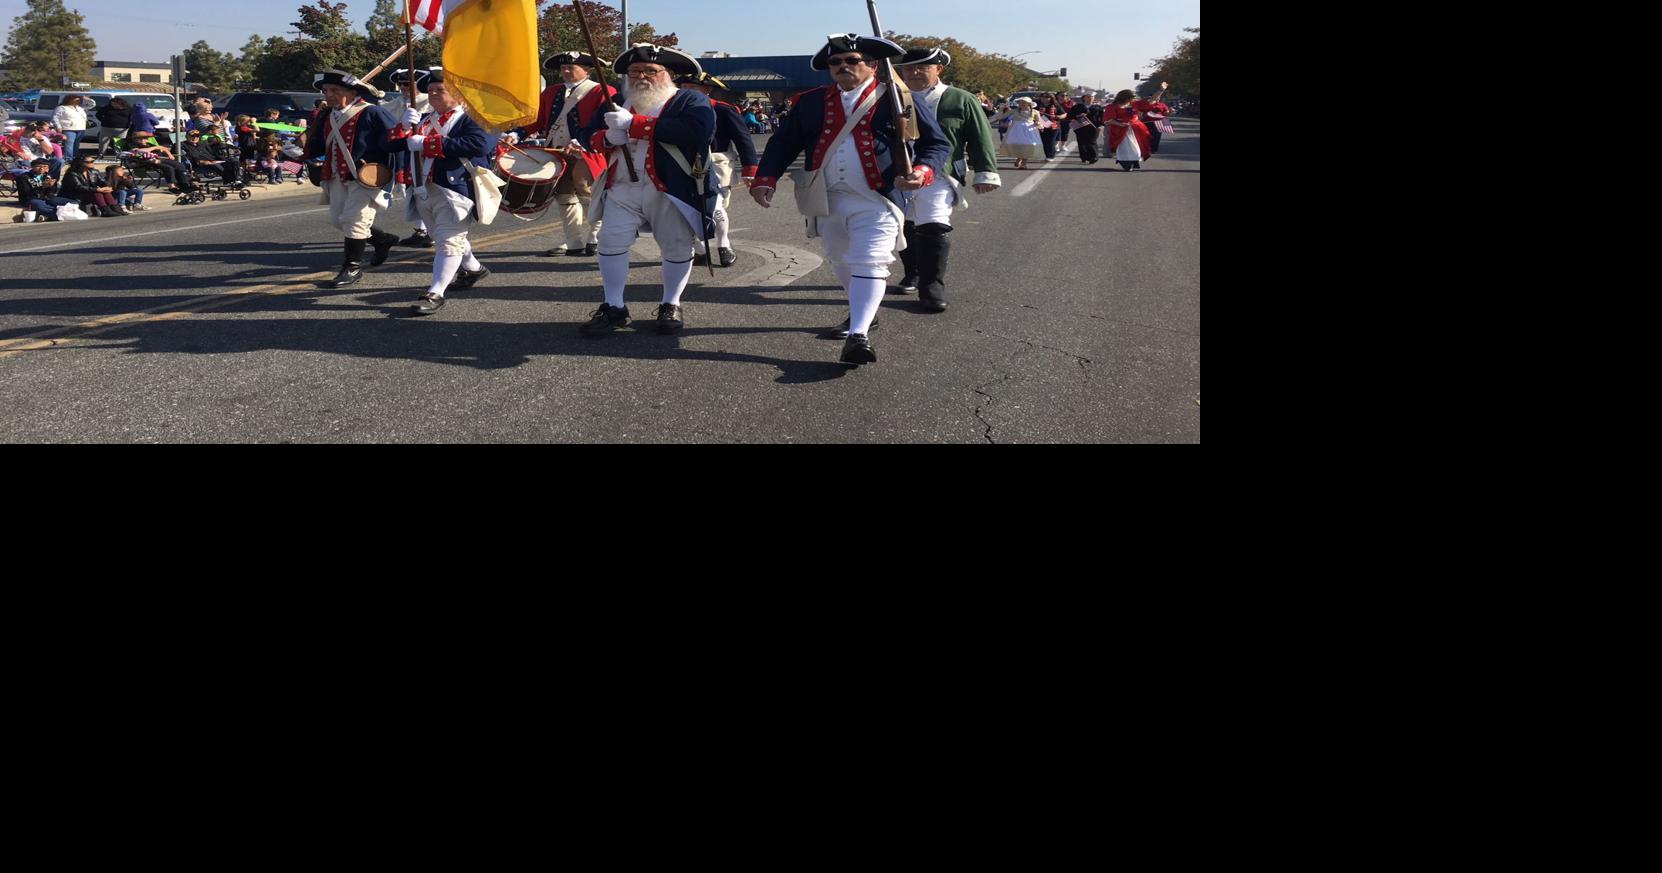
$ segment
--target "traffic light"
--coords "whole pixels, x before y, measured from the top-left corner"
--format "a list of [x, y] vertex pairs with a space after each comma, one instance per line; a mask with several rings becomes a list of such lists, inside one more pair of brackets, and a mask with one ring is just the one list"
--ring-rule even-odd
[[1059, 76], [1063, 78], [1067, 77], [1068, 72], [1066, 67], [1062, 67], [1059, 72]]
[[1142, 78], [1141, 77], [1140, 73], [1134, 73], [1134, 77], [1133, 75], [1134, 80], [1139, 80]]

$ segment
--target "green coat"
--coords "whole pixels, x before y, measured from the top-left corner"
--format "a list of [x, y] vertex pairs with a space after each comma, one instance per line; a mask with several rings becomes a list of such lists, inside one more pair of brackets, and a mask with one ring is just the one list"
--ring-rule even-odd
[[970, 169], [977, 173], [997, 173], [997, 140], [986, 114], [974, 94], [962, 89], [949, 86], [943, 94], [934, 116], [951, 145], [952, 155], [949, 171], [960, 184], [968, 184], [967, 178], [960, 170], [958, 162], [967, 159]]

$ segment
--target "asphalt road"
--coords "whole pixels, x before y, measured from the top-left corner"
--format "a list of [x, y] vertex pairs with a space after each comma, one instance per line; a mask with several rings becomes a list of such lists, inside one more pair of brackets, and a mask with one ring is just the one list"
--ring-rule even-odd
[[[1146, 171], [1127, 174], [1108, 162], [1085, 168], [1072, 153], [1037, 172], [1002, 168], [1005, 187], [956, 215], [947, 314], [925, 314], [907, 297], [889, 296], [873, 339], [880, 363], [852, 370], [836, 362], [841, 344], [817, 336], [844, 316], [847, 302], [783, 191], [770, 211], [737, 192], [733, 208], [739, 264], [715, 273], [699, 267], [684, 298], [688, 328], [679, 336], [659, 337], [649, 323], [660, 292], [652, 240], [638, 244], [627, 298], [640, 326], [603, 339], [584, 339], [576, 330], [601, 299], [592, 259], [537, 257], [557, 240], [557, 224], [503, 218], [475, 235], [477, 250], [494, 274], [429, 319], [406, 316], [430, 276], [430, 252], [402, 249], [355, 287], [337, 291], [317, 287], [338, 269], [341, 243], [312, 196], [223, 203], [121, 219], [0, 230], [0, 442], [904, 442], [908, 443], [1105, 442], [1200, 442], [1200, 142], [1198, 121], [1180, 121]], [[397, 203], [382, 224], [402, 235], [408, 230]]]

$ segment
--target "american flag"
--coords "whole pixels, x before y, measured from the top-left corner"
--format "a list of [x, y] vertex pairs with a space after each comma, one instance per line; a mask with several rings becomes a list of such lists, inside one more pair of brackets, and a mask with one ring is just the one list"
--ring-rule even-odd
[[425, 29], [439, 35], [443, 35], [444, 12], [442, 0], [406, 0], [407, 16], [409, 23], [420, 26]]

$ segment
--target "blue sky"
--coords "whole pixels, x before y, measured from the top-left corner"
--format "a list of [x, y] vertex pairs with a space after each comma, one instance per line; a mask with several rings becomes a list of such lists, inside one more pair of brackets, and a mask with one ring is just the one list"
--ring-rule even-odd
[[[897, 32], [955, 37], [983, 51], [1020, 55], [1035, 70], [1069, 67], [1071, 82], [1114, 89], [1133, 86], [1132, 73], [1147, 71], [1149, 59], [1167, 54], [1185, 27], [1200, 26], [1200, 0], [878, 0], [883, 26]], [[285, 35], [301, 0], [223, 0], [146, 6], [125, 0], [65, 0], [65, 5], [85, 15], [102, 60], [161, 61], [202, 39], [221, 51], [237, 52], [250, 35]], [[865, 3], [849, 0], [796, 4], [687, 2], [683, 0], [630, 0], [630, 18], [679, 35], [682, 47], [695, 54], [719, 50], [741, 55], [812, 54], [828, 32], [869, 31]], [[0, 22], [7, 27], [28, 8], [22, 0], [0, 0]], [[374, 9], [374, 0], [349, 0], [350, 18], [361, 27]], [[754, 18], [757, 9], [768, 9], [765, 21]]]

